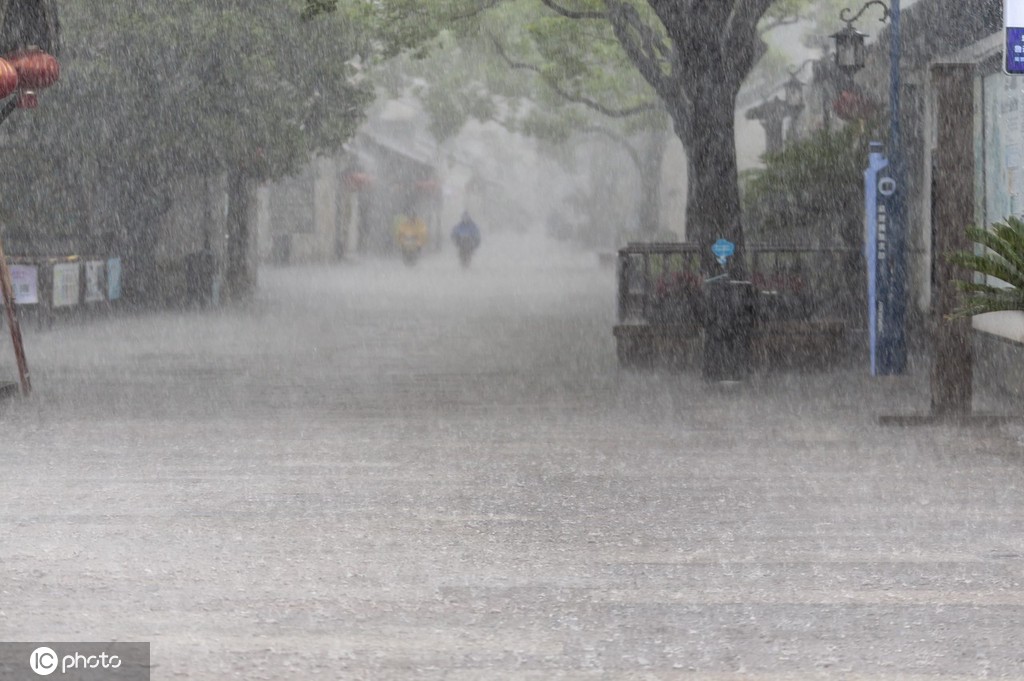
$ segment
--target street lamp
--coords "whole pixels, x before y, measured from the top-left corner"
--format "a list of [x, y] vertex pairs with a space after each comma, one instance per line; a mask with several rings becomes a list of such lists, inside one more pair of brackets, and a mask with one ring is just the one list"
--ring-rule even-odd
[[[776, 96], [747, 111], [746, 118], [760, 121], [766, 133], [766, 152], [771, 153], [781, 152], [785, 141], [792, 138], [797, 118], [805, 107], [804, 94], [804, 85], [797, 76], [804, 66], [816, 60], [808, 59], [794, 69], [789, 71], [790, 77], [782, 86], [782, 97]], [[784, 134], [785, 122], [786, 118], [790, 119], [788, 134]]]
[[792, 135], [796, 120], [805, 107], [804, 92], [804, 84], [797, 76], [806, 65], [814, 63], [817, 60], [811, 59], [806, 59], [799, 66], [789, 71], [790, 78], [783, 86], [784, 100], [789, 110], [789, 115], [791, 119], [790, 126], [790, 135]]
[[865, 63], [864, 44], [867, 35], [855, 29], [848, 24], [845, 28], [831, 36], [835, 40], [836, 52], [835, 57], [837, 66], [846, 74], [851, 75], [862, 69]]
[[881, 22], [890, 21], [890, 117], [887, 177], [881, 179], [885, 182], [885, 230], [879, 232], [879, 238], [884, 239], [885, 257], [883, 277], [885, 285], [879, 293], [876, 308], [881, 315], [878, 322], [881, 337], [877, 340], [877, 373], [883, 375], [895, 375], [904, 373], [906, 366], [906, 344], [905, 333], [907, 273], [906, 260], [906, 244], [905, 171], [903, 161], [900, 122], [900, 0], [891, 0], [888, 6], [881, 0], [870, 0], [851, 18], [849, 8], [843, 9], [839, 18], [846, 23], [846, 27], [832, 36], [835, 41], [837, 67], [851, 76], [865, 65], [864, 44], [865, 35], [853, 28], [853, 24], [870, 6], [877, 5], [882, 8]]
[[[840, 12], [840, 19], [846, 23], [846, 27], [831, 36], [835, 40], [836, 52], [836, 64], [841, 70], [850, 75], [860, 70], [865, 64], [865, 41], [867, 34], [860, 32], [853, 27], [854, 22], [872, 5], [882, 6], [883, 14], [879, 21], [884, 23], [890, 16], [892, 10], [881, 0], [870, 0], [852, 17], [848, 18], [847, 14], [852, 10], [845, 8]], [[898, 14], [898, 0], [893, 3], [895, 10]]]
[[777, 153], [782, 150], [784, 141], [783, 132], [785, 118], [792, 113], [790, 106], [784, 99], [776, 96], [747, 111], [745, 116], [749, 120], [758, 120], [764, 129], [766, 136], [766, 152], [771, 153]]

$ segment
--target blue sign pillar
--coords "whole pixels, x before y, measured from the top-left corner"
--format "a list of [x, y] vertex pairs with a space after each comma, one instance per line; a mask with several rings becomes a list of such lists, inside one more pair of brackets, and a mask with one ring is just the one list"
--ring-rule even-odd
[[902, 314], [904, 308], [900, 299], [905, 293], [898, 284], [900, 263], [895, 252], [894, 214], [898, 191], [898, 184], [892, 173], [892, 165], [882, 152], [880, 143], [872, 141], [867, 168], [864, 173], [865, 189], [865, 254], [867, 269], [868, 297], [868, 315], [871, 375], [895, 375], [904, 372], [906, 359]]

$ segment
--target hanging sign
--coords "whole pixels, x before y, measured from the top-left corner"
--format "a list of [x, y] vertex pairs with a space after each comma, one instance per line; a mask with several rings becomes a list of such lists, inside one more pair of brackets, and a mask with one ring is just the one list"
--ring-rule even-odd
[[1024, 0], [1004, 0], [1004, 67], [1007, 74], [1024, 74]]
[[120, 258], [111, 258], [106, 261], [107, 287], [107, 299], [111, 301], [120, 299], [122, 292], [122, 285], [121, 281], [122, 277], [122, 268]]
[[104, 261], [87, 261], [85, 264], [85, 291], [84, 300], [89, 303], [105, 301], [103, 282]]
[[735, 252], [735, 244], [723, 238], [719, 238], [711, 247], [712, 252], [716, 257], [720, 265], [724, 266], [727, 264], [728, 258], [733, 256]]
[[74, 306], [78, 304], [80, 295], [80, 272], [78, 263], [61, 263], [53, 265], [53, 307], [61, 307]]
[[38, 304], [38, 267], [33, 265], [13, 265], [9, 267], [14, 291], [16, 305], [27, 305]]

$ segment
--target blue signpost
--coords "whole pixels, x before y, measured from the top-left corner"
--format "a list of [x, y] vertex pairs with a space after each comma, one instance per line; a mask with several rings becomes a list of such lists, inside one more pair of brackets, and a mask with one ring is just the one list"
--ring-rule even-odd
[[735, 244], [723, 238], [719, 238], [711, 247], [712, 252], [716, 257], [720, 265], [724, 267], [727, 263], [729, 258], [733, 256], [735, 252]]
[[[907, 252], [906, 186], [900, 120], [900, 0], [891, 0], [888, 6], [881, 0], [869, 0], [854, 16], [847, 17], [851, 10], [846, 7], [839, 16], [848, 25], [832, 37], [836, 40], [836, 62], [840, 69], [851, 75], [864, 66], [864, 34], [853, 28], [853, 24], [868, 8], [876, 5], [883, 8], [882, 21], [890, 20], [890, 122], [887, 148], [888, 158], [882, 154], [880, 143], [873, 142], [865, 175], [866, 229], [865, 254], [868, 261], [869, 283], [871, 375], [898, 375], [906, 372], [907, 350], [904, 330], [907, 308]], [[1006, 0], [1010, 2], [1024, 2], [1024, 0]]]
[[894, 216], [897, 209], [898, 187], [890, 160], [885, 157], [878, 142], [872, 142], [867, 169], [864, 173], [865, 189], [865, 256], [867, 265], [870, 366], [872, 376], [901, 374], [905, 369], [906, 355], [903, 331], [903, 302], [900, 297], [905, 294], [899, 285], [903, 266], [894, 247]]

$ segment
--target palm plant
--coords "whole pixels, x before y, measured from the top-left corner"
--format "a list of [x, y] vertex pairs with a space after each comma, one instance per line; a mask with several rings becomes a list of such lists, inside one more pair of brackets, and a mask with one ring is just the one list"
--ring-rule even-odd
[[989, 312], [1011, 310], [1024, 310], [1024, 222], [1015, 217], [1009, 217], [1003, 222], [995, 223], [989, 230], [970, 226], [966, 231], [969, 238], [986, 249], [984, 253], [958, 252], [949, 255], [950, 262], [979, 274], [1003, 281], [1007, 286], [999, 286], [978, 282], [958, 281], [957, 286], [964, 294], [962, 304], [952, 313], [952, 317], [966, 317]]

